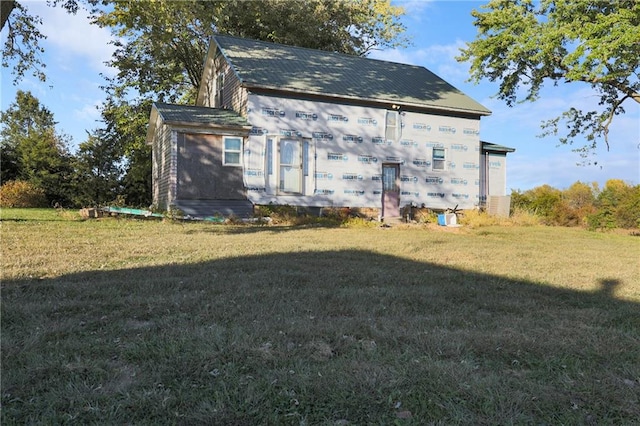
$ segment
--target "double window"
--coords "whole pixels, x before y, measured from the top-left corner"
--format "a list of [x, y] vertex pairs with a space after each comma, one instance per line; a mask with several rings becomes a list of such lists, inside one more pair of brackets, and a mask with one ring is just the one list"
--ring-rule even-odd
[[[289, 138], [270, 138], [266, 139], [266, 165], [267, 179], [276, 174], [277, 188], [278, 194], [288, 195], [303, 194], [305, 191], [305, 177], [309, 176], [310, 148], [310, 141], [305, 139]], [[274, 157], [274, 149], [278, 149], [277, 150]]]

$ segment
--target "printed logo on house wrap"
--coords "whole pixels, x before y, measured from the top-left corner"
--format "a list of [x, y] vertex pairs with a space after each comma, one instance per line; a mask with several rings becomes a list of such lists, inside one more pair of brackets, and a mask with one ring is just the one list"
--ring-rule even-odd
[[363, 176], [355, 173], [343, 173], [342, 178], [342, 180], [353, 181], [359, 181], [363, 180]]
[[474, 185], [479, 186], [480, 184], [480, 179], [475, 179]]
[[439, 192], [429, 192], [425, 195], [430, 198], [443, 198], [445, 197], [445, 193]]
[[448, 164], [449, 169], [455, 169], [456, 167], [456, 163], [452, 161], [451, 160]]
[[371, 155], [358, 155], [358, 162], [360, 162], [364, 164], [374, 164], [378, 162], [378, 158]]
[[432, 176], [434, 177], [426, 177], [426, 181], [425, 179], [426, 184], [441, 184], [444, 182], [443, 178], [436, 176]]
[[454, 134], [456, 133], [456, 129], [454, 127], [450, 126], [439, 126], [438, 129], [439, 132], [447, 134]]
[[419, 197], [419, 192], [403, 191], [400, 192], [401, 196], [415, 197]]
[[490, 161], [489, 163], [489, 167], [492, 169], [500, 169], [501, 167], [501, 162], [497, 161]]
[[431, 130], [431, 126], [427, 124], [423, 123], [414, 123], [413, 125], [413, 129], [419, 131], [429, 132]]
[[417, 183], [418, 181], [418, 177], [414, 176], [401, 175], [400, 180], [402, 182], [413, 183]]
[[419, 167], [429, 167], [431, 164], [431, 162], [425, 159], [414, 159], [412, 163], [416, 166]]
[[315, 174], [315, 178], [318, 180], [331, 180], [333, 179], [333, 175], [332, 173], [324, 172], [316, 172]]
[[344, 189], [343, 193], [349, 195], [363, 196], [365, 193], [365, 191], [363, 190], [345, 189]]
[[340, 153], [328, 153], [327, 156], [327, 160], [330, 161], [346, 161], [348, 160], [348, 156], [346, 154]]
[[332, 189], [315, 189], [314, 192], [315, 195], [330, 195], [334, 194], [335, 191]]
[[357, 121], [358, 124], [366, 126], [371, 126], [376, 127], [377, 125], [377, 120], [376, 120], [372, 118], [360, 117]]
[[469, 194], [457, 193], [451, 193], [452, 197], [456, 199], [467, 199], [469, 198]]
[[363, 138], [361, 136], [353, 135], [343, 135], [343, 141], [347, 142], [348, 143], [361, 143], [363, 142]]
[[253, 126], [250, 131], [250, 135], [255, 135], [260, 136], [264, 135], [268, 133], [268, 130], [265, 128], [257, 127]]
[[281, 136], [290, 137], [301, 137], [302, 135], [302, 133], [300, 131], [292, 129], [281, 129], [280, 128], [279, 133]]
[[260, 187], [249, 186], [245, 188], [247, 189], [246, 190], [250, 192], [266, 192], [266, 188], [264, 187]]
[[296, 111], [295, 116], [297, 119], [308, 120], [316, 121], [318, 117], [318, 115], [310, 112]]
[[473, 162], [464, 162], [463, 165], [463, 169], [473, 170], [478, 169], [479, 169], [479, 165], [477, 163]]
[[431, 142], [426, 142], [425, 146], [428, 148], [444, 148], [444, 144], [439, 142], [429, 141]]
[[372, 193], [374, 195], [381, 195], [382, 193], [382, 191], [380, 190], [373, 190]]
[[455, 143], [450, 146], [453, 151], [466, 151], [468, 150], [468, 146], [463, 144], [457, 143]]
[[261, 111], [261, 112], [263, 116], [276, 117], [284, 117], [285, 115], [285, 111], [277, 108], [273, 108], [263, 107]]
[[452, 179], [451, 177], [450, 183], [456, 185], [467, 185], [468, 183], [468, 181], [466, 179], [453, 177]]
[[376, 175], [372, 175], [371, 180], [374, 181], [382, 181], [382, 175], [380, 174], [374, 174]]
[[312, 132], [312, 138], [322, 140], [333, 140], [334, 137], [333, 134], [326, 132]]
[[408, 139], [404, 139], [400, 141], [400, 145], [406, 147], [417, 147], [418, 145], [418, 143], [412, 140]]
[[327, 121], [330, 122], [347, 122], [350, 120], [346, 116], [338, 114], [329, 114], [327, 117]]
[[264, 175], [264, 171], [259, 169], [247, 169], [249, 170], [245, 170], [244, 174], [245, 176], [254, 177], [263, 177]]
[[479, 134], [479, 131], [475, 129], [471, 128], [463, 128], [463, 134], [469, 136], [474, 136]]
[[372, 137], [372, 140], [371, 140], [374, 145], [380, 145], [389, 144], [390, 146], [390, 141], [386, 141], [383, 137]]

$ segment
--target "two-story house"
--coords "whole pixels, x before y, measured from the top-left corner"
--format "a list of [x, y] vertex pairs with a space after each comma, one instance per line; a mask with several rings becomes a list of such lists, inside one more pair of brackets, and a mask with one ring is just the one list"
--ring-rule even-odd
[[214, 210], [224, 214], [249, 214], [253, 205], [274, 203], [311, 208], [334, 207], [366, 208], [378, 212], [383, 217], [398, 217], [401, 206], [412, 204], [437, 209], [455, 207], [469, 209], [485, 204], [488, 197], [506, 195], [506, 154], [514, 149], [480, 141], [480, 119], [491, 112], [425, 68], [341, 54], [218, 35], [213, 38], [206, 58], [196, 106], [157, 104], [153, 106], [147, 140], [153, 147], [153, 200], [160, 210], [175, 207], [193, 215], [212, 214]]

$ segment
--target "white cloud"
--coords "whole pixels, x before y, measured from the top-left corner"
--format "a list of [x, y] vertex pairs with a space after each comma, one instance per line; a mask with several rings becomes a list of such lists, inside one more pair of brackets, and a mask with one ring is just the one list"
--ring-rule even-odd
[[465, 82], [469, 77], [469, 68], [468, 64], [459, 62], [454, 58], [459, 55], [461, 47], [465, 47], [465, 43], [461, 40], [457, 39], [453, 44], [435, 44], [416, 49], [394, 49], [382, 51], [376, 51], [371, 54], [371, 58], [414, 65], [423, 66], [455, 86], [459, 86]]
[[374, 51], [372, 52], [369, 57], [374, 59], [386, 61], [391, 62], [415, 65], [414, 59], [410, 53], [405, 50], [395, 49], [388, 49], [390, 50]]
[[80, 8], [75, 15], [60, 7], [51, 7], [42, 1], [28, 1], [24, 3], [31, 14], [39, 15], [42, 19], [42, 26], [41, 31], [47, 38], [43, 44], [46, 49], [56, 50], [59, 56], [55, 58], [58, 63], [64, 65], [70, 70], [74, 59], [85, 61], [93, 70], [106, 75], [113, 75], [116, 71], [105, 64], [111, 57], [115, 49], [110, 43], [114, 39], [108, 30], [91, 24], [87, 11]]
[[394, 5], [400, 6], [404, 8], [405, 12], [405, 16], [420, 21], [422, 17], [425, 10], [431, 6], [432, 0], [398, 0], [393, 2]]
[[89, 121], [90, 120], [95, 121], [100, 120], [101, 116], [99, 108], [103, 102], [101, 100], [97, 100], [83, 105], [79, 108], [74, 109], [74, 115], [77, 119], [85, 121]]

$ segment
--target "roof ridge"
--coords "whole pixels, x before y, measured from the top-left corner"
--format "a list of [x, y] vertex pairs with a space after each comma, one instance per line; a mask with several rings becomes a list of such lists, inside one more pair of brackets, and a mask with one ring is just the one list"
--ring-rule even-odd
[[307, 47], [292, 45], [281, 43], [247, 38], [231, 35], [218, 33], [213, 36], [214, 38], [219, 37], [223, 37], [232, 38], [237, 40], [248, 41], [268, 45], [281, 46], [286, 48], [326, 53], [358, 60], [362, 60], [382, 62], [416, 68], [425, 69], [435, 75], [431, 70], [423, 66], [414, 64], [410, 64], [383, 59], [373, 58], [370, 57], [357, 55], [336, 51], [325, 50]]

